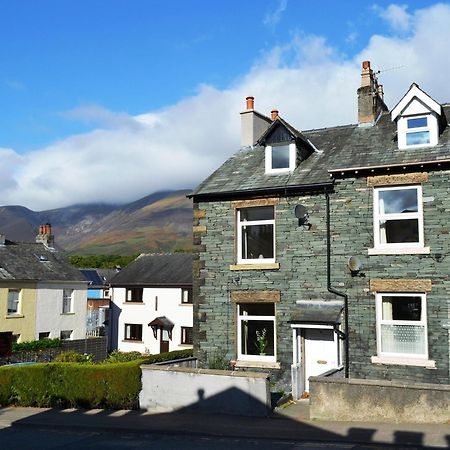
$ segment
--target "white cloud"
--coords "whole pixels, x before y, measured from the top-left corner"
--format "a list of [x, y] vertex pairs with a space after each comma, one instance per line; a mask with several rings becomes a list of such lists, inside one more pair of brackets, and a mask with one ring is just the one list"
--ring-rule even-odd
[[263, 23], [270, 28], [274, 28], [280, 21], [285, 10], [286, 10], [287, 6], [287, 0], [278, 0], [278, 3], [276, 9], [267, 13], [264, 18]]
[[164, 109], [133, 117], [123, 113], [117, 113], [92, 105], [74, 109], [68, 114], [72, 119], [93, 121], [102, 127], [87, 133], [73, 136], [22, 156], [9, 149], [1, 149], [0, 189], [2, 204], [21, 204], [36, 210], [63, 206], [83, 202], [108, 202], [131, 201], [158, 190], [194, 187], [239, 148], [240, 111], [245, 108], [245, 96], [254, 95], [256, 109], [268, 115], [273, 107], [279, 109], [281, 116], [301, 130], [326, 126], [355, 123], [357, 119], [357, 102], [356, 91], [359, 85], [361, 61], [370, 60], [374, 69], [402, 68], [380, 73], [379, 80], [384, 84], [388, 106], [394, 106], [412, 82], [416, 82], [440, 103], [450, 100], [450, 86], [446, 75], [450, 69], [450, 60], [445, 57], [450, 35], [450, 6], [439, 3], [433, 7], [413, 12], [410, 17], [412, 32], [407, 37], [374, 35], [362, 52], [351, 59], [344, 58], [320, 36], [293, 35], [292, 41], [273, 49], [256, 62], [250, 70], [225, 90], [219, 90], [207, 85], [200, 86], [196, 94]]
[[393, 30], [399, 32], [404, 32], [409, 30], [411, 25], [411, 15], [407, 11], [408, 6], [403, 4], [401, 5], [395, 4], [391, 4], [385, 9], [378, 6], [374, 7], [375, 11], [380, 15], [380, 17], [387, 21]]

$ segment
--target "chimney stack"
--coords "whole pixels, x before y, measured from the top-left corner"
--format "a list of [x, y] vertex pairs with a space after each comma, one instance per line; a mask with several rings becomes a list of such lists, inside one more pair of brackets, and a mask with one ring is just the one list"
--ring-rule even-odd
[[275, 109], [274, 108], [271, 112], [271, 117], [272, 121], [276, 120], [277, 116], [278, 118], [279, 111]]
[[358, 124], [361, 126], [368, 126], [373, 125], [379, 116], [384, 111], [388, 111], [388, 109], [384, 102], [383, 97], [384, 97], [382, 85], [379, 85], [377, 78], [370, 66], [370, 61], [363, 61], [362, 65], [361, 80], [361, 87], [357, 90], [358, 98]]
[[246, 99], [246, 110], [240, 113], [241, 115], [241, 147], [246, 147], [253, 146], [258, 139], [267, 129], [272, 122], [268, 117], [254, 110], [254, 97], [249, 95]]
[[6, 238], [4, 234], [0, 234], [0, 246], [5, 246], [6, 242]]
[[36, 237], [36, 243], [41, 243], [48, 247], [53, 248], [54, 244], [54, 237], [52, 234], [52, 230], [50, 222], [39, 226], [39, 233]]

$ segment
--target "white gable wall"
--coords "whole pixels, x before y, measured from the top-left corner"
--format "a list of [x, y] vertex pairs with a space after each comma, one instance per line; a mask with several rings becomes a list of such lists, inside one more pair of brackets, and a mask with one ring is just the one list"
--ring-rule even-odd
[[[143, 303], [125, 303], [125, 296], [126, 289], [121, 287], [114, 287], [112, 290], [112, 301], [121, 311], [120, 315], [113, 325], [118, 327], [118, 350], [127, 352], [132, 351], [154, 354], [160, 353], [160, 332], [158, 331], [156, 340], [151, 329], [148, 324], [157, 317], [166, 316], [174, 325], [172, 332], [172, 338], [169, 342], [169, 351], [191, 348], [191, 345], [181, 345], [181, 327], [193, 327], [193, 315], [192, 304], [182, 304], [181, 300], [182, 296], [182, 288], [143, 288]], [[125, 324], [142, 324], [142, 342], [132, 341], [128, 341], [124, 339], [125, 329]]]
[[[37, 288], [36, 315], [36, 338], [37, 340], [40, 332], [50, 332], [50, 338], [59, 338], [62, 330], [73, 330], [72, 339], [84, 339], [86, 336], [86, 315], [87, 293], [86, 283], [58, 283], [38, 283]], [[64, 289], [73, 289], [72, 304], [72, 313], [62, 314], [63, 296]]]

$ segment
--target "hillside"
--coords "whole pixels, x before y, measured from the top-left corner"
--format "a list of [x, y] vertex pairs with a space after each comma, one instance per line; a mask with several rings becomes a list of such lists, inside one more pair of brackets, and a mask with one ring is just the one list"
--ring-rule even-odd
[[39, 212], [33, 211], [21, 206], [0, 206], [0, 233], [5, 234], [8, 239], [19, 241], [34, 241], [40, 224], [51, 223], [56, 245], [60, 248], [71, 253], [88, 254], [129, 254], [145, 252], [170, 251], [176, 248], [188, 248], [192, 242], [192, 201], [186, 198], [187, 190], [180, 191], [158, 192], [124, 205], [91, 204], [79, 205]]

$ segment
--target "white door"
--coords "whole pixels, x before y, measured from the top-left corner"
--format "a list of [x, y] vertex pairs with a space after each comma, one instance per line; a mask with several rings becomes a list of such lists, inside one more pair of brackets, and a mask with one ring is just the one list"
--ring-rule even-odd
[[309, 377], [319, 375], [331, 369], [338, 367], [338, 349], [334, 331], [330, 329], [305, 329], [304, 350], [305, 376], [305, 391], [309, 392]]

